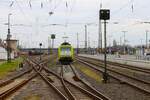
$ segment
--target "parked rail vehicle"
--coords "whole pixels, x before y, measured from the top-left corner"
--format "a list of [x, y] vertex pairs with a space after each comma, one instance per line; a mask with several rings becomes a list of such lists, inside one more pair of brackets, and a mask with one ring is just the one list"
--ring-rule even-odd
[[60, 62], [60, 63], [65, 65], [70, 64], [73, 60], [74, 54], [74, 50], [72, 46], [70, 46], [72, 45], [67, 42], [65, 42], [61, 44], [58, 49], [58, 59]]

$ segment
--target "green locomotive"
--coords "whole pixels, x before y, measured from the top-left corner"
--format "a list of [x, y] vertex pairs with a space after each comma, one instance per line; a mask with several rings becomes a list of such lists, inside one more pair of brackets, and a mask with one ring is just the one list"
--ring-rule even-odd
[[65, 42], [61, 44], [58, 49], [58, 60], [59, 60], [61, 64], [70, 64], [73, 60], [74, 55], [74, 51], [73, 47], [67, 42]]

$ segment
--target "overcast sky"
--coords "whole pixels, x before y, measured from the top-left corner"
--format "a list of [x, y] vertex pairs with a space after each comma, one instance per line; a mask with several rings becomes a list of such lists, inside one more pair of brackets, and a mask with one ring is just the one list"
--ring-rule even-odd
[[[7, 18], [9, 13], [12, 13], [11, 18], [11, 33], [14, 38], [18, 39], [23, 47], [38, 47], [40, 42], [42, 42], [44, 47], [48, 47], [48, 37], [52, 34], [56, 34], [55, 47], [59, 45], [65, 40], [61, 37], [68, 36], [67, 42], [68, 40], [76, 48], [76, 34], [79, 33], [80, 47], [84, 47], [84, 25], [86, 24], [93, 23], [88, 26], [88, 38], [90, 41], [90, 47], [97, 47], [98, 35], [98, 23], [100, 4], [102, 4], [102, 8], [106, 8], [110, 9], [111, 13], [111, 19], [108, 21], [107, 28], [108, 45], [111, 44], [114, 39], [120, 42], [120, 37], [123, 43], [123, 31], [127, 31], [126, 34], [126, 38], [127, 44], [133, 45], [137, 45], [142, 43], [145, 44], [145, 31], [148, 30], [150, 31], [150, 25], [143, 22], [150, 22], [149, 18], [150, 14], [149, 12], [150, 6], [150, 0], [0, 0], [0, 38], [6, 39], [7, 31], [7, 26], [3, 24], [7, 23]], [[49, 12], [54, 12], [51, 16]], [[50, 24], [60, 24], [58, 25], [52, 25]], [[150, 38], [150, 32], [149, 33], [149, 40]]]

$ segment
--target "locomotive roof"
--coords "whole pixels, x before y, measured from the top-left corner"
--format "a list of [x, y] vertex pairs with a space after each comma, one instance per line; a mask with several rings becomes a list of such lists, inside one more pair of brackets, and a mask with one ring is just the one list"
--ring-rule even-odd
[[65, 42], [60, 45], [71, 45], [67, 42]]

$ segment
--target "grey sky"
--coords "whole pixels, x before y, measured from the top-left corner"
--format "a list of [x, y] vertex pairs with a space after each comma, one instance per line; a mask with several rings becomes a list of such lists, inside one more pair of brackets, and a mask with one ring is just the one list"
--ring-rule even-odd
[[[115, 39], [119, 42], [123, 35], [122, 31], [129, 31], [126, 33], [126, 37], [131, 45], [137, 45], [141, 43], [140, 39], [143, 39], [143, 43], [145, 43], [144, 38], [145, 40], [145, 30], [149, 30], [149, 24], [142, 24], [142, 22], [150, 22], [149, 18], [150, 14], [149, 12], [150, 6], [149, 8], [150, 0], [31, 0], [30, 4], [28, 0], [0, 0], [0, 37], [5, 40], [7, 33], [7, 26], [3, 24], [7, 22], [7, 17], [9, 13], [12, 13], [11, 19], [11, 23], [16, 26], [11, 26], [11, 33], [13, 37], [19, 39], [21, 44], [26, 47], [37, 47], [40, 41], [43, 43], [45, 47], [47, 47], [48, 37], [51, 34], [56, 34], [56, 46], [57, 46], [64, 41], [62, 38], [64, 34], [69, 37], [67, 40], [70, 41], [73, 46], [76, 46], [76, 33], [79, 33], [80, 44], [83, 48], [84, 42], [83, 44], [84, 38], [84, 25], [87, 23], [94, 23], [88, 27], [88, 31], [90, 39], [90, 44], [93, 48], [93, 46], [97, 46], [98, 34], [98, 26], [94, 24], [98, 24], [98, 12], [100, 7], [100, 3], [102, 3], [103, 8], [109, 8], [111, 12], [111, 18], [108, 24], [108, 31], [107, 29], [109, 39], [108, 38], [108, 43]], [[47, 26], [50, 24], [62, 24], [55, 26]], [[48, 12], [54, 12], [54, 14], [50, 16]], [[14, 2], [11, 8], [10, 6], [13, 1]], [[118, 22], [118, 24], [114, 24], [114, 22]], [[17, 24], [25, 24], [22, 26]], [[40, 7], [42, 3], [43, 7]], [[31, 7], [30, 6], [31, 3]]]

